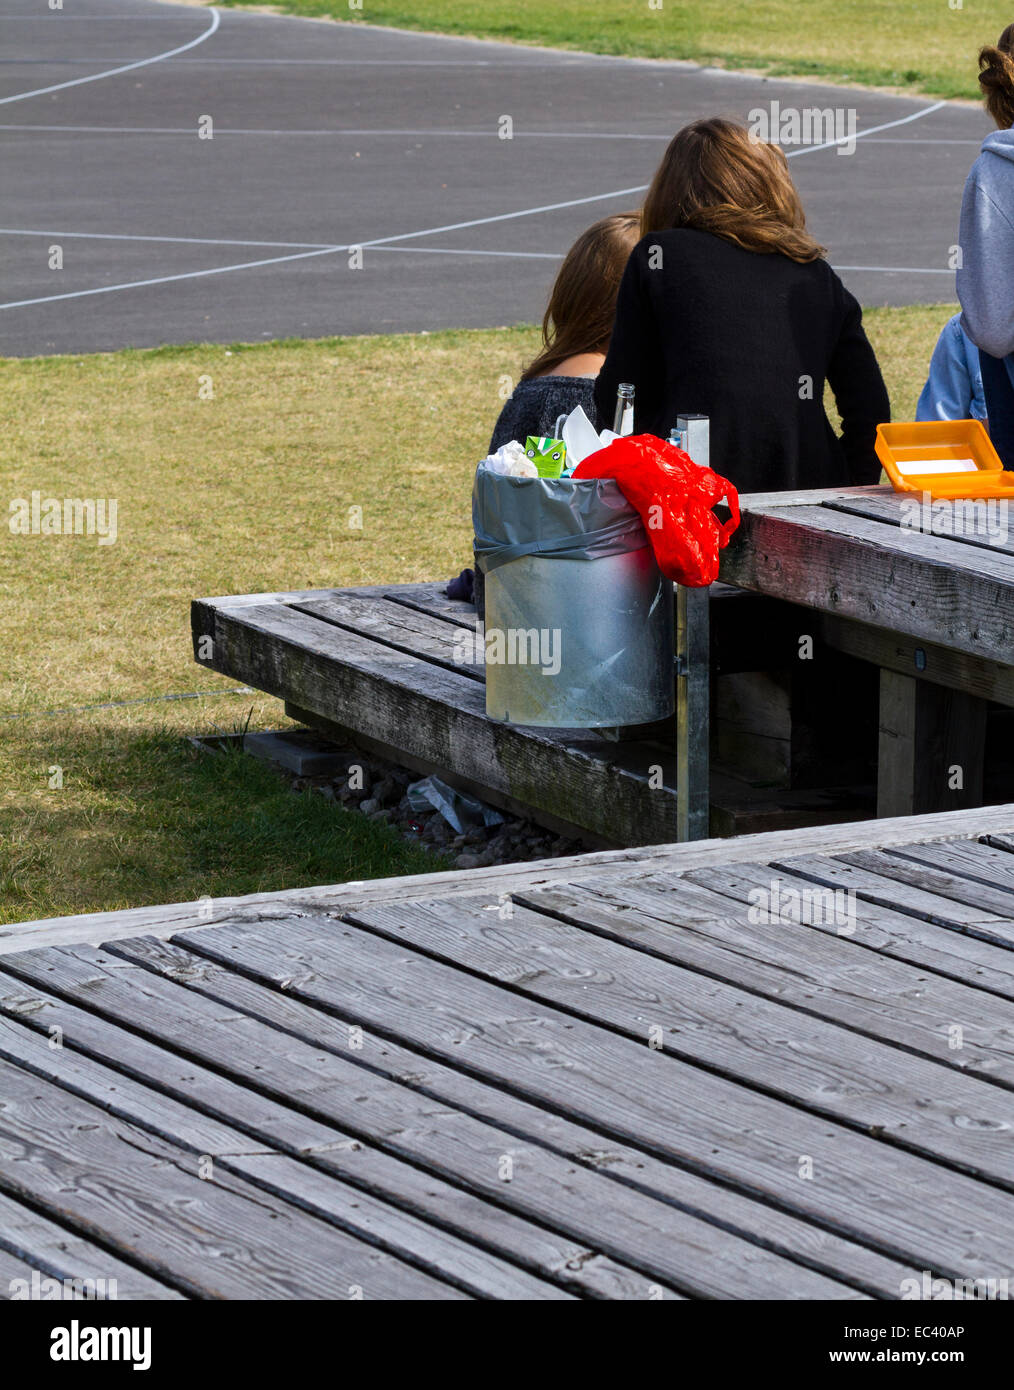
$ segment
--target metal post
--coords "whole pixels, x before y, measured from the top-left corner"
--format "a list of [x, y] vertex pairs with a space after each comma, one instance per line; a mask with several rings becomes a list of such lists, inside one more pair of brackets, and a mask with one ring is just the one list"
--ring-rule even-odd
[[[710, 802], [710, 642], [709, 589], [676, 586], [676, 740], [677, 840], [682, 841], [707, 838], [709, 834]], [[685, 433], [685, 449], [696, 464], [709, 467], [709, 418], [702, 415], [678, 416], [677, 427]]]

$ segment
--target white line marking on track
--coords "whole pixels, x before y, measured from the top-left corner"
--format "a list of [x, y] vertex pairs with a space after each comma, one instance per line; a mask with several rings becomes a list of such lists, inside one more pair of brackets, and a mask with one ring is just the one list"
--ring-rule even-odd
[[211, 37], [219, 27], [220, 15], [218, 9], [211, 9], [211, 24], [196, 38], [181, 46], [150, 57], [98, 73], [52, 85], [47, 87], [0, 98], [0, 105], [12, 103], [33, 97], [104, 79], [166, 60], [195, 47]]
[[[647, 184], [492, 216], [364, 241], [313, 249], [283, 256], [108, 286], [0, 304], [0, 310], [108, 293], [255, 268], [325, 255], [346, 252], [353, 246], [361, 246], [364, 250], [442, 233], [466, 229], [627, 196], [645, 192]], [[856, 139], [917, 120], [938, 110], [947, 103], [940, 101], [902, 118], [857, 133]], [[787, 152], [787, 158], [836, 146], [848, 142], [849, 136], [820, 145], [806, 146]]]
[[[234, 128], [215, 126], [215, 139], [220, 135], [317, 137], [326, 136], [411, 138], [420, 136], [446, 138], [479, 138], [500, 142], [496, 128], [492, 126], [485, 130], [439, 129], [290, 129]], [[0, 131], [63, 133], [181, 135], [193, 137], [197, 126], [168, 128], [146, 127], [33, 125], [18, 123], [0, 124]], [[567, 131], [525, 131], [515, 128], [512, 139], [529, 138], [560, 139], [593, 139], [668, 142], [672, 137], [673, 131], [657, 134], [643, 134]]]
[[491, 250], [447, 248], [423, 248], [419, 247], [370, 245], [367, 249], [384, 252], [470, 256], [482, 256], [563, 260], [563, 253]]
[[863, 139], [882, 131], [904, 125], [933, 113], [948, 105], [942, 100], [905, 117], [887, 122], [856, 133], [854, 137], [844, 137], [818, 145], [808, 145], [786, 152], [786, 157], [790, 158], [844, 144], [849, 144], [853, 140]]
[[[330, 243], [301, 243], [246, 240], [80, 232], [30, 229], [0, 228], [0, 236], [128, 241], [219, 246], [240, 246], [333, 252], [351, 249], [347, 246], [337, 247]], [[366, 243], [368, 250], [424, 254], [563, 260], [563, 253], [540, 252], [468, 248], [428, 248]], [[950, 269], [922, 267], [835, 265], [835, 270], [903, 274], [954, 274]]]
[[158, 285], [183, 280], [255, 268], [343, 251], [349, 248], [336, 246], [289, 255], [177, 274], [59, 294], [0, 304], [0, 310], [115, 292], [120, 290]]
[[334, 242], [316, 243], [165, 236], [141, 234], [118, 234], [98, 232], [72, 232], [34, 229], [0, 228], [0, 235], [56, 237], [67, 239], [85, 239], [174, 243], [185, 244], [258, 247], [269, 248], [329, 250], [333, 248]]

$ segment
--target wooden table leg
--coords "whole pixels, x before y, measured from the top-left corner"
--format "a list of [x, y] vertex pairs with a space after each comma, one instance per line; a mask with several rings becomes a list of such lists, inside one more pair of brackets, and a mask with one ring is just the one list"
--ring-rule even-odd
[[709, 833], [710, 803], [710, 674], [709, 589], [703, 588], [689, 589], [678, 585], [676, 592], [676, 737], [677, 840], [682, 841], [706, 838]]
[[911, 815], [981, 806], [986, 712], [986, 700], [910, 676], [883, 669], [880, 676], [880, 706], [877, 817]]

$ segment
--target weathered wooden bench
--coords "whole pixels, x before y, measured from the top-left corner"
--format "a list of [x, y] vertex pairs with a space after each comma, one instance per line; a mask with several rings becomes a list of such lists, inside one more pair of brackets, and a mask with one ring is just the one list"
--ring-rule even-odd
[[[236, 596], [198, 600], [191, 609], [195, 657], [201, 664], [283, 699], [289, 716], [471, 791], [495, 805], [602, 846], [664, 843], [711, 833], [722, 835], [854, 819], [872, 811], [872, 797], [833, 795], [809, 779], [774, 775], [760, 764], [759, 786], [708, 765], [709, 647], [714, 671], [720, 678], [758, 663], [773, 665], [790, 647], [779, 605], [717, 585], [708, 597], [698, 591], [692, 649], [677, 655], [690, 664], [682, 679], [680, 720], [614, 731], [546, 730], [505, 725], [486, 718], [483, 665], [462, 660], [462, 639], [476, 630], [472, 605], [444, 597], [442, 585], [428, 584]], [[726, 730], [731, 763], [744, 762], [749, 739], [785, 760], [791, 751], [792, 731], [737, 730], [734, 717]], [[704, 806], [690, 834], [678, 834], [677, 756], [678, 723], [693, 793], [682, 809]]]

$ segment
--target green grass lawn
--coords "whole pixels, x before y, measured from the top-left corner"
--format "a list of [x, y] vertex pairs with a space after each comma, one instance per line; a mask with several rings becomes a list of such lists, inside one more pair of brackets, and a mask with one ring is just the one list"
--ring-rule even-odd
[[[203, 756], [190, 749], [185, 734], [285, 725], [280, 703], [263, 695], [236, 694], [236, 685], [192, 663], [188, 607], [193, 596], [446, 578], [458, 571], [470, 556], [470, 483], [507, 389], [538, 343], [534, 327], [242, 346], [205, 346], [0, 362], [0, 463], [9, 500], [32, 494], [118, 500], [118, 538], [108, 547], [87, 536], [0, 536], [0, 921], [302, 886], [434, 868], [434, 861], [381, 827], [310, 796], [293, 796], [275, 774], [253, 759]], [[865, 320], [888, 380], [896, 417], [911, 417], [933, 343], [952, 306], [869, 311]], [[159, 698], [211, 690], [195, 700]]]
[[[993, 43], [1014, 14], [1002, 0], [965, 0], [955, 9], [945, 0], [760, 0], [756, 3], [730, 3], [726, 0], [665, 0], [653, 6], [649, 0], [441, 0], [363, 0], [362, 9], [351, 9], [348, 0], [278, 0], [268, 7], [278, 12], [632, 56], [679, 59], [761, 71], [771, 76], [798, 75], [907, 90], [948, 97], [978, 97], [976, 54], [982, 43]], [[242, 5], [243, 0], [215, 0], [219, 3]]]

